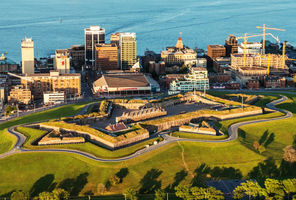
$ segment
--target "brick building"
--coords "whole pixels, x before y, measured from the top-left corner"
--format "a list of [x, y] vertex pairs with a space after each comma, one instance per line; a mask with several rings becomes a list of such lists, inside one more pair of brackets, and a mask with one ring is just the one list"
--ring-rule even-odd
[[117, 70], [119, 69], [118, 64], [118, 48], [116, 44], [97, 44], [96, 47], [96, 57], [95, 61], [96, 65], [96, 68], [103, 71], [108, 70]]
[[226, 48], [224, 46], [220, 45], [208, 45], [207, 51], [208, 61], [208, 67], [213, 67], [213, 62], [216, 58], [221, 57], [225, 57], [226, 55]]

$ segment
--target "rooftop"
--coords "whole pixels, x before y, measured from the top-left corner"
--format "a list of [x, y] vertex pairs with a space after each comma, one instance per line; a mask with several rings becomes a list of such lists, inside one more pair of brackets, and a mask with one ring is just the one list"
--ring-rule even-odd
[[108, 85], [108, 87], [146, 87], [150, 86], [144, 74], [133, 74], [135, 75], [129, 74], [106, 74], [94, 82], [95, 87], [96, 86], [99, 86]]

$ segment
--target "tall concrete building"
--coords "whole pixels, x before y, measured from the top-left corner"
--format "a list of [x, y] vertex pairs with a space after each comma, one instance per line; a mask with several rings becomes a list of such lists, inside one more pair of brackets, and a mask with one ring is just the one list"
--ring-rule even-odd
[[22, 61], [22, 73], [25, 74], [34, 74], [34, 43], [32, 39], [33, 38], [26, 38], [21, 41], [21, 45]]
[[68, 50], [66, 49], [60, 49], [55, 51], [54, 68], [56, 70], [60, 73], [62, 74], [66, 74], [70, 73], [70, 55]]
[[120, 68], [123, 70], [127, 70], [131, 68], [137, 61], [137, 50], [136, 33], [120, 33], [119, 38], [119, 52], [120, 64]]
[[96, 47], [96, 67], [100, 70], [104, 70], [102, 71], [109, 70], [118, 70], [118, 48], [116, 44], [97, 44]]
[[103, 43], [105, 43], [105, 29], [104, 29], [99, 26], [90, 26], [90, 28], [88, 28], [84, 29], [85, 35], [85, 64], [87, 64], [93, 66], [95, 65], [96, 47], [96, 44]]

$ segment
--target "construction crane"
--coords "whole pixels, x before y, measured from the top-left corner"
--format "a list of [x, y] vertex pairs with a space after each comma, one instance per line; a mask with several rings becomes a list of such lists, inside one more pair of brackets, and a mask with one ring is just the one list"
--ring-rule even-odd
[[282, 51], [282, 66], [284, 69], [286, 60], [291, 60], [296, 61], [296, 59], [286, 58], [285, 52], [286, 46], [286, 41], [283, 42]]
[[266, 27], [266, 26], [264, 23], [262, 27], [260, 26], [256, 26], [256, 28], [261, 29], [263, 29], [263, 39], [262, 50], [262, 54], [265, 54], [265, 42], [266, 30], [270, 30], [283, 31], [287, 31], [284, 29], [280, 29], [276, 28]]

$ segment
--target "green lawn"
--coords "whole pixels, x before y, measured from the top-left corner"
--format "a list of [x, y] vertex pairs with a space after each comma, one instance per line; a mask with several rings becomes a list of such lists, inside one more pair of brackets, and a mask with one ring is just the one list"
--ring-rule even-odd
[[112, 151], [99, 146], [89, 142], [77, 144], [73, 144], [53, 145], [49, 145], [41, 146], [31, 145], [32, 142], [46, 133], [46, 131], [20, 126], [21, 127], [17, 127], [17, 131], [21, 132], [23, 134], [27, 137], [27, 141], [25, 142], [24, 147], [30, 149], [70, 149], [79, 150], [85, 152], [90, 153], [100, 158], [117, 158], [127, 156], [141, 149], [145, 148], [146, 145], [152, 145], [154, 141], [160, 141], [163, 139], [161, 138], [155, 138], [144, 141], [125, 148], [120, 149]]
[[7, 122], [0, 124], [0, 153], [3, 153], [7, 151], [12, 148], [16, 140], [17, 139], [12, 136], [7, 136], [6, 129], [9, 127], [16, 125], [27, 123], [42, 121], [52, 119], [69, 116], [73, 115], [79, 112], [87, 103], [82, 103], [78, 104], [75, 104], [67, 105], [56, 108], [41, 112], [17, 118], [18, 119], [11, 120]]
[[185, 138], [194, 139], [211, 140], [220, 140], [225, 139], [229, 136], [226, 135], [216, 136], [211, 135], [199, 134], [184, 132], [179, 132], [177, 131], [172, 133], [172, 136], [176, 137]]
[[[6, 194], [16, 189], [39, 191], [47, 190], [54, 185], [60, 186], [61, 182], [66, 183], [72, 188], [72, 193], [82, 195], [87, 192], [90, 193], [98, 194], [98, 186], [107, 182], [108, 178], [123, 169], [127, 168], [127, 172], [121, 184], [112, 187], [104, 194], [113, 194], [120, 193], [127, 187], [134, 186], [138, 189], [145, 186], [150, 188], [154, 185], [161, 185], [162, 188], [167, 188], [170, 184], [187, 183], [191, 183], [196, 169], [204, 164], [211, 168], [209, 172], [214, 179], [219, 179], [223, 178], [230, 179], [238, 175], [245, 178], [250, 171], [262, 161], [271, 155], [276, 158], [280, 158], [282, 145], [290, 144], [292, 135], [296, 129], [295, 117], [290, 119], [261, 124], [252, 125], [243, 127], [242, 130], [247, 131], [245, 139], [240, 136], [240, 140], [224, 143], [203, 143], [183, 142], [170, 144], [148, 153], [127, 161], [113, 163], [98, 162], [70, 153], [29, 153], [17, 154], [0, 160], [0, 194]], [[273, 142], [269, 144], [266, 152], [261, 155], [252, 149], [248, 143], [252, 143], [252, 140], [259, 138], [266, 129], [275, 134], [275, 138]], [[221, 128], [227, 130], [228, 126], [236, 122], [241, 121], [281, 116], [281, 113], [276, 112], [267, 114], [238, 119], [219, 122]], [[215, 177], [213, 167], [217, 167], [221, 172], [226, 168], [236, 171], [230, 174], [225, 173], [222, 177]], [[280, 105], [279, 107], [294, 110], [296, 103], [291, 100]], [[182, 159], [182, 151], [184, 155], [184, 159]], [[189, 167], [187, 172], [185, 165]]]

